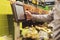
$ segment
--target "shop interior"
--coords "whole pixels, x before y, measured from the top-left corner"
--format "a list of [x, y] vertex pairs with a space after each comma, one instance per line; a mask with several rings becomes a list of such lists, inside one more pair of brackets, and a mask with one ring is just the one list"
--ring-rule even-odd
[[[53, 27], [48, 26], [48, 23], [47, 22], [41, 22], [42, 21], [38, 22], [38, 21], [27, 20], [26, 15], [25, 15], [25, 12], [27, 9], [28, 11], [32, 12], [32, 15], [34, 14], [34, 15], [46, 15], [46, 14], [49, 14], [49, 12], [51, 11], [55, 3], [54, 0], [13, 0], [13, 1], [9, 1], [10, 2], [10, 7], [9, 7], [10, 8], [8, 12], [6, 11], [3, 12], [3, 11], [1, 11], [1, 17], [0, 17], [2, 21], [0, 21], [1, 23], [0, 23], [1, 25], [0, 26], [4, 27], [4, 26], [8, 26], [6, 28], [3, 29], [3, 28], [1, 30], [3, 30], [2, 33], [0, 33], [1, 34], [1, 36], [3, 36], [3, 37], [0, 37], [0, 40], [4, 40], [4, 38], [6, 38], [6, 40], [52, 40], [53, 39], [53, 36], [52, 33], [53, 33]], [[7, 37], [2, 35], [7, 35]], [[6, 12], [6, 14], [4, 12]], [[21, 14], [21, 12], [23, 13]], [[8, 10], [8, 8], [7, 9]], [[22, 15], [24, 15], [22, 16]], [[7, 31], [7, 30], [9, 30]], [[3, 31], [5, 31], [3, 32]], [[7, 33], [5, 34], [5, 33]], [[5, 8], [6, 9], [6, 8]], [[3, 10], [3, 9], [2, 10]], [[5, 24], [6, 23], [6, 24]]]

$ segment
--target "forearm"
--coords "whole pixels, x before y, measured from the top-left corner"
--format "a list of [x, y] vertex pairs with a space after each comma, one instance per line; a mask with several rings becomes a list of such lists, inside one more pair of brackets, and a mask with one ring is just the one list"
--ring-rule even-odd
[[32, 19], [33, 21], [44, 22], [49, 22], [53, 19], [51, 15], [32, 15]]

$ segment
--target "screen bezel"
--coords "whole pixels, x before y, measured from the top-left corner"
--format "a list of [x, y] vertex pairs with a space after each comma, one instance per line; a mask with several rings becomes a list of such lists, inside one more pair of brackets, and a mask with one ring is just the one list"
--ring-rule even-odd
[[[12, 9], [14, 18], [15, 21], [18, 22], [26, 20], [25, 9], [24, 11], [24, 6], [20, 4], [16, 3], [12, 3], [14, 4], [11, 4]], [[18, 5], [23, 7], [24, 12], [24, 16], [25, 18], [23, 19], [18, 19], [18, 17], [15, 5]]]

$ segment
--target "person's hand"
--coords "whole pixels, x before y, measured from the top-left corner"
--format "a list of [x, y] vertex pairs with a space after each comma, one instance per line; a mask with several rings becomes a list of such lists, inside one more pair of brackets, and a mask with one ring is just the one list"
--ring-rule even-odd
[[32, 19], [32, 15], [31, 12], [27, 11], [25, 11], [27, 19], [27, 20], [31, 20]]

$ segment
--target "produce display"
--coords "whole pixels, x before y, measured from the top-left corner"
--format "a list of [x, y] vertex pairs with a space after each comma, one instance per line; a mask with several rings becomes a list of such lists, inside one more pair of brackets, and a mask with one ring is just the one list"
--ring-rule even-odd
[[[34, 25], [28, 26], [24, 26], [26, 27], [22, 28], [21, 33], [21, 37], [19, 37], [23, 39], [21, 40], [48, 40], [52, 39], [52, 27], [48, 27], [48, 24], [46, 23], [43, 24], [41, 25], [42, 24], [38, 25], [36, 25], [32, 26]], [[32, 2], [34, 4], [30, 5], [28, 4], [30, 3], [24, 4], [24, 10], [26, 11], [27, 10], [33, 13], [42, 14], [48, 14], [50, 9], [48, 5], [41, 5], [43, 6], [38, 5], [38, 4], [37, 0], [32, 0]], [[36, 7], [35, 8], [35, 6], [36, 6]], [[31, 0], [30, 0], [30, 1], [31, 1]]]
[[46, 24], [42, 24], [44, 25], [36, 25], [34, 28], [33, 24], [31, 27], [28, 27], [28, 26], [22, 29], [22, 34], [21, 32], [22, 38], [27, 38], [25, 39], [29, 38], [37, 40], [42, 40], [42, 39], [46, 40], [50, 40], [48, 39], [53, 36], [51, 36], [52, 32], [52, 29], [47, 26], [49, 25]]
[[[22, 30], [22, 34], [24, 38], [30, 38], [28, 37], [33, 38], [38, 38], [39, 36], [38, 31], [33, 27], [29, 28], [26, 28]], [[25, 31], [24, 32], [24, 30], [25, 30]]]
[[24, 4], [24, 9], [27, 10], [28, 8], [28, 11], [34, 12], [38, 12], [40, 14], [48, 14], [49, 11], [48, 10], [47, 11], [48, 7], [45, 7], [46, 10], [45, 10], [41, 7], [40, 6], [37, 8], [33, 6], [26, 4]]

